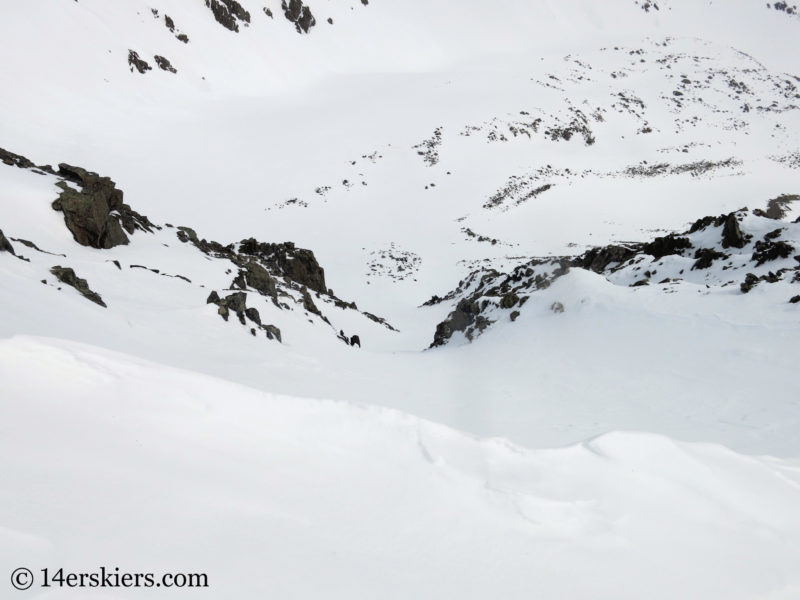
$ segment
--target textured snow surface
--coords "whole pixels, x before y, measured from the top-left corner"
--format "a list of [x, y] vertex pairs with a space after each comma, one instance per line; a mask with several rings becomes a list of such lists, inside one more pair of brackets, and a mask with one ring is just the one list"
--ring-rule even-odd
[[[622, 599], [795, 598], [800, 590], [800, 462], [746, 457], [716, 445], [679, 443], [657, 435], [631, 432], [610, 434], [558, 450], [530, 450], [501, 441], [470, 437], [396, 411], [345, 402], [319, 401], [266, 394], [201, 375], [170, 369], [89, 346], [21, 336], [0, 343], [0, 369], [5, 393], [16, 400], [0, 404], [0, 461], [4, 482], [0, 498], [0, 562], [4, 569], [22, 565], [59, 566], [79, 572], [103, 566], [134, 570], [208, 572], [210, 589], [182, 592], [196, 597], [369, 598], [519, 598]], [[147, 590], [107, 591], [101, 596], [59, 590], [26, 597], [152, 597]]]

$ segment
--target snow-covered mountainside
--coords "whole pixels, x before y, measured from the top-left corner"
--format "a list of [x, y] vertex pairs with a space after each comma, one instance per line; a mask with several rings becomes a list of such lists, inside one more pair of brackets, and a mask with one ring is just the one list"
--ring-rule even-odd
[[[0, 369], [5, 391], [17, 400], [0, 406], [3, 424], [15, 423], [0, 436], [0, 464], [4, 477], [1, 558], [3, 566], [55, 565], [80, 573], [111, 560], [124, 571], [208, 573], [209, 588], [185, 591], [196, 597], [386, 598], [511, 598], [632, 599], [797, 597], [797, 540], [800, 535], [800, 463], [742, 456], [718, 445], [678, 443], [653, 434], [615, 433], [562, 449], [532, 451], [498, 440], [481, 440], [390, 410], [354, 404], [268, 395], [207, 377], [170, 369], [77, 344], [20, 337], [0, 343]], [[147, 597], [147, 590], [106, 590], [107, 597]], [[45, 597], [67, 598], [78, 589]]]
[[[210, 597], [259, 596], [281, 589], [290, 597], [319, 597], [334, 588], [344, 597], [544, 597], [800, 598], [798, 513], [793, 510], [800, 453], [800, 143], [800, 14], [791, 2], [687, 0], [585, 2], [321, 0], [49, 0], [0, 2], [0, 388], [2, 473], [12, 484], [0, 504], [3, 565], [70, 558], [76, 569], [95, 556], [94, 543], [113, 519], [116, 491], [86, 483], [102, 514], [80, 543], [34, 502], [57, 456], [64, 485], [122, 461], [132, 476], [143, 476], [158, 459], [151, 490], [206, 465], [213, 476], [180, 478], [174, 502], [147, 514], [156, 521], [197, 494], [211, 499], [181, 522], [187, 549], [218, 534], [230, 540], [222, 583]], [[262, 583], [238, 579], [236, 562], [253, 544], [265, 550], [252, 556], [276, 567]], [[122, 558], [156, 564], [139, 532], [131, 531]], [[298, 541], [285, 556], [257, 541], [288, 536]], [[586, 570], [585, 582], [551, 567], [562, 562]], [[211, 570], [220, 553], [185, 552]], [[475, 576], [442, 581], [434, 573], [457, 568]], [[222, 506], [217, 533], [197, 528]], [[79, 498], [61, 491], [53, 501], [69, 509]], [[377, 548], [385, 539], [401, 539], [396, 550]], [[614, 588], [624, 570], [640, 575]], [[323, 567], [328, 575], [312, 583], [309, 573]], [[647, 570], [667, 563], [669, 578]], [[135, 459], [138, 438], [148, 457]], [[384, 570], [399, 560], [397, 579]]]

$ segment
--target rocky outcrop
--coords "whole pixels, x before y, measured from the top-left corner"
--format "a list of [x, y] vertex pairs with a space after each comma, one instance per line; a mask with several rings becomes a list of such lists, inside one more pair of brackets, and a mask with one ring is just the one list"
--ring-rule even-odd
[[656, 238], [651, 242], [644, 245], [642, 251], [653, 256], [657, 260], [669, 255], [680, 254], [682, 250], [692, 248], [692, 242], [687, 238], [670, 234], [670, 235]]
[[448, 316], [446, 320], [438, 324], [434, 335], [434, 339], [430, 347], [432, 348], [445, 345], [455, 332], [464, 332], [468, 340], [472, 341], [476, 333], [480, 334], [493, 322], [481, 314], [481, 309], [477, 301], [465, 297], [457, 305], [455, 309]]
[[695, 256], [696, 261], [692, 267], [692, 270], [699, 270], [706, 269], [712, 266], [713, 262], [717, 259], [722, 258], [727, 258], [726, 254], [710, 248], [701, 248], [696, 251]]
[[760, 209], [756, 209], [752, 212], [757, 216], [760, 216], [776, 220], [781, 220], [786, 216], [792, 203], [800, 200], [800, 195], [792, 194], [784, 194], [773, 199], [769, 200], [766, 211]]
[[30, 169], [35, 167], [34, 163], [25, 157], [0, 148], [0, 161], [9, 166], [16, 166], [20, 168]]
[[735, 212], [728, 215], [725, 221], [722, 234], [722, 247], [725, 248], [735, 247], [740, 249], [744, 247], [747, 242], [745, 236], [742, 232], [738, 221], [736, 212]]
[[53, 266], [50, 271], [56, 278], [59, 281], [76, 289], [83, 296], [89, 300], [103, 307], [107, 307], [100, 295], [90, 289], [86, 280], [78, 277], [72, 268], [66, 268], [59, 266]]
[[759, 277], [752, 273], [748, 273], [745, 278], [744, 282], [740, 286], [740, 290], [744, 293], [749, 293], [760, 281]]
[[[123, 193], [112, 180], [82, 168], [60, 163], [58, 174], [66, 180], [56, 184], [61, 188], [62, 192], [52, 205], [53, 209], [64, 213], [65, 223], [79, 244], [100, 249], [106, 249], [130, 243], [125, 231], [131, 234], [137, 229], [151, 233], [155, 226], [147, 218], [134, 211], [127, 205], [123, 203]], [[66, 181], [77, 184], [81, 189], [75, 189], [69, 186]]]
[[239, 22], [243, 23], [247, 27], [250, 22], [250, 13], [246, 10], [235, 0], [205, 0], [206, 6], [211, 10], [216, 21], [226, 28], [235, 32], [239, 32]]
[[131, 72], [138, 71], [141, 75], [152, 69], [152, 68], [145, 60], [141, 59], [136, 51], [129, 49], [128, 62]]
[[[280, 329], [273, 325], [267, 324], [263, 324], [261, 318], [259, 311], [253, 307], [247, 307], [247, 294], [244, 292], [233, 292], [222, 299], [216, 291], [212, 291], [207, 300], [207, 304], [215, 304], [218, 308], [218, 314], [226, 321], [228, 321], [231, 313], [234, 313], [242, 325], [246, 325], [248, 321], [252, 322], [260, 329], [264, 331], [268, 339], [277, 339], [280, 343], [282, 340]], [[255, 331], [254, 327], [251, 331]]]
[[317, 261], [314, 254], [311, 250], [296, 248], [293, 242], [286, 242], [278, 244], [261, 243], [251, 238], [241, 242], [239, 248], [240, 254], [256, 257], [265, 265], [288, 279], [319, 293], [327, 293], [324, 270]]
[[49, 165], [35, 165], [32, 161], [25, 157], [6, 150], [0, 147], [0, 162], [9, 166], [14, 166], [25, 169], [30, 169], [41, 174], [45, 173], [54, 174], [53, 168]]
[[177, 73], [177, 69], [173, 67], [168, 59], [164, 57], [159, 55], [155, 55], [154, 59], [158, 67], [163, 70], [173, 73]]
[[7, 252], [15, 256], [17, 256], [11, 244], [8, 240], [0, 229], [0, 252]]
[[591, 249], [582, 256], [575, 260], [574, 265], [598, 273], [603, 273], [612, 264], [625, 262], [637, 253], [638, 248], [633, 248], [615, 245], [608, 246]]
[[238, 276], [233, 283], [233, 287], [238, 287], [242, 289], [249, 287], [256, 290], [263, 295], [271, 297], [277, 301], [277, 288], [275, 280], [264, 267], [254, 261], [250, 261], [240, 270]]
[[722, 215], [720, 216], [707, 216], [697, 220], [691, 227], [688, 232], [690, 234], [695, 233], [713, 225], [713, 226], [718, 227], [724, 224], [727, 218], [727, 215]]
[[315, 314], [318, 316], [322, 317], [323, 315], [313, 301], [307, 289], [303, 287], [302, 292], [302, 297], [303, 305], [304, 309], [310, 313]]
[[759, 266], [766, 262], [773, 261], [779, 259], [784, 259], [790, 257], [794, 251], [794, 247], [792, 245], [782, 241], [774, 242], [770, 240], [765, 240], [756, 242], [755, 247], [755, 251], [752, 256], [752, 260]]
[[[633, 288], [649, 286], [667, 293], [677, 293], [676, 284], [686, 281], [698, 286], [725, 288], [736, 284], [738, 274], [741, 292], [748, 293], [759, 284], [800, 284], [800, 265], [787, 264], [786, 259], [792, 257], [800, 264], [796, 248], [799, 231], [796, 225], [783, 221], [779, 227], [772, 226], [755, 245], [751, 255], [748, 248], [755, 236], [742, 228], [742, 224], [753, 231], [761, 230], [770, 223], [763, 219], [776, 217], [776, 212], [755, 223], [746, 217], [751, 214], [746, 208], [732, 213], [701, 218], [687, 232], [658, 237], [647, 243], [629, 242], [590, 249], [578, 257], [535, 258], [518, 265], [511, 273], [500, 273], [494, 269], [485, 268], [474, 271], [453, 290], [444, 296], [433, 295], [423, 306], [433, 306], [447, 302], [455, 303], [455, 309], [437, 327], [431, 347], [443, 345], [458, 331], [463, 331], [469, 341], [506, 310], [510, 312], [509, 319], [514, 322], [520, 315], [521, 309], [534, 293], [547, 288], [572, 267], [588, 270], [604, 276], [611, 284]], [[763, 264], [777, 261], [774, 271], [764, 272]], [[562, 305], [556, 301], [550, 308], [560, 313]], [[696, 235], [710, 226], [716, 230]], [[673, 260], [662, 260], [668, 256], [674, 256]], [[746, 272], [761, 267], [756, 273]], [[775, 211], [785, 206], [783, 202]]]
[[301, 0], [289, 0], [288, 5], [286, 0], [282, 0], [281, 8], [283, 9], [285, 17], [294, 24], [298, 33], [308, 33], [310, 29], [316, 25], [316, 20], [309, 7], [305, 5]]

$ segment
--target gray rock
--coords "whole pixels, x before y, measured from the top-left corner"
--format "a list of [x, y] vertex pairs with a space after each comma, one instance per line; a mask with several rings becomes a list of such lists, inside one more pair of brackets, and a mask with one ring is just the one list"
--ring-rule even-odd
[[592, 249], [576, 260], [576, 266], [598, 273], [603, 273], [611, 263], [622, 263], [635, 255], [638, 250], [616, 245], [609, 245], [609, 246]]
[[86, 280], [78, 277], [72, 268], [66, 268], [59, 266], [53, 266], [50, 271], [59, 281], [74, 288], [89, 300], [103, 307], [107, 307], [101, 296], [90, 289]]
[[0, 229], [0, 252], [8, 252], [16, 257], [16, 254], [11, 244], [8, 240]]
[[289, 0], [288, 5], [286, 0], [282, 0], [281, 6], [284, 12], [285, 17], [290, 21], [295, 24], [296, 31], [299, 33], [308, 33], [310, 29], [316, 25], [316, 20], [308, 6], [305, 6], [302, 0]]
[[756, 275], [752, 273], [748, 273], [745, 278], [745, 280], [740, 286], [742, 293], [748, 293], [759, 283], [760, 279]]
[[166, 58], [159, 55], [155, 55], [154, 59], [158, 67], [163, 70], [173, 73], [177, 73], [177, 69], [172, 66], [170, 61]]
[[282, 344], [282, 338], [280, 329], [275, 326], [270, 324], [271, 325], [262, 325], [262, 330], [263, 328], [266, 332], [268, 339], [277, 339]]
[[782, 241], [775, 242], [768, 240], [755, 242], [755, 251], [750, 259], [756, 262], [758, 267], [764, 263], [779, 259], [785, 259], [792, 255], [794, 251], [794, 247], [789, 243]]
[[248, 319], [253, 322], [260, 326], [261, 324], [261, 320], [259, 312], [256, 308], [250, 307], [245, 310], [245, 314]]
[[643, 246], [643, 251], [653, 256], [657, 260], [669, 255], [679, 254], [682, 250], [692, 248], [691, 242], [688, 238], [675, 236], [674, 233], [670, 235], [656, 238], [651, 242]]
[[239, 32], [239, 22], [250, 24], [250, 13], [246, 10], [235, 0], [205, 0], [206, 6], [212, 10], [215, 20], [230, 31]]
[[264, 267], [253, 261], [249, 261], [244, 267], [240, 274], [243, 278], [247, 286], [259, 292], [260, 294], [274, 298], [277, 298], [277, 288], [275, 280]]
[[722, 244], [723, 248], [735, 247], [736, 248], [743, 248], [746, 243], [745, 237], [739, 226], [739, 223], [735, 212], [729, 214], [725, 221], [722, 234]]
[[303, 306], [305, 310], [313, 314], [320, 316], [322, 316], [322, 314], [317, 307], [313, 301], [307, 289], [303, 288], [302, 293]]
[[691, 268], [693, 270], [702, 270], [710, 267], [716, 259], [729, 257], [727, 255], [712, 248], [701, 248], [696, 251], [695, 256], [696, 261]]
[[509, 292], [503, 296], [500, 302], [501, 308], [508, 309], [512, 308], [519, 302], [519, 298], [515, 292]]
[[135, 70], [139, 72], [140, 74], [144, 74], [152, 68], [145, 60], [141, 59], [136, 51], [129, 49], [128, 62], [131, 73]]
[[76, 190], [62, 180], [56, 184], [63, 191], [52, 204], [53, 209], [64, 213], [65, 223], [76, 241], [82, 245], [100, 249], [105, 249], [128, 244], [129, 240], [123, 228], [131, 234], [138, 229], [150, 233], [155, 227], [148, 218], [134, 211], [127, 205], [123, 203], [123, 193], [112, 180], [81, 168], [61, 163], [59, 167], [58, 175], [79, 186], [81, 190]]

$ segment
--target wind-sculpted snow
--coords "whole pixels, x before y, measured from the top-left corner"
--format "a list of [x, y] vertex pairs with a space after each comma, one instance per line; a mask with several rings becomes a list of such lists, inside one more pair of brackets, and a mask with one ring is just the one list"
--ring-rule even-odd
[[477, 439], [400, 412], [355, 404], [270, 395], [187, 371], [178, 371], [85, 345], [28, 337], [0, 341], [0, 379], [3, 383], [2, 422], [15, 424], [0, 437], [0, 463], [7, 491], [0, 507], [0, 560], [5, 567], [59, 565], [82, 572], [102, 566], [158, 572], [179, 568], [208, 574], [209, 588], [190, 590], [197, 598], [268, 597], [281, 590], [297, 598], [545, 598], [566, 597], [572, 600], [708, 598], [791, 598], [799, 588], [800, 480], [797, 461], [742, 456], [718, 445], [681, 443], [651, 434], [618, 431], [565, 448], [533, 451], [498, 439]]

